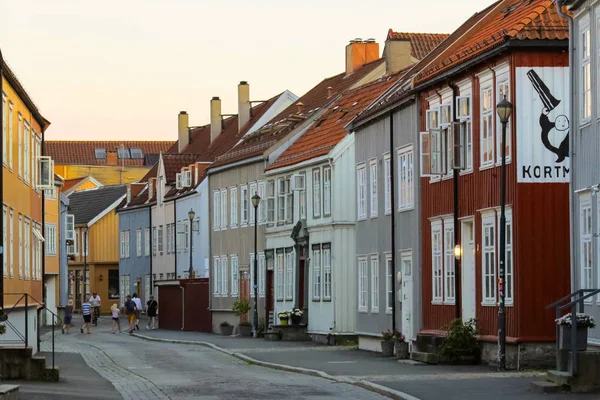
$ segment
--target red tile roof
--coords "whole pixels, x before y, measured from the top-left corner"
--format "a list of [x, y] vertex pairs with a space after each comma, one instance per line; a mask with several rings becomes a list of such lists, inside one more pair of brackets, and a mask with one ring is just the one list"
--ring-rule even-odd
[[[261, 155], [269, 148], [284, 137], [307, 118], [331, 102], [340, 94], [364, 78], [386, 61], [382, 58], [365, 65], [351, 74], [342, 73], [326, 79], [321, 82], [257, 131], [245, 137], [244, 141], [219, 158], [211, 165], [209, 169], [244, 160]], [[303, 105], [302, 113], [297, 112], [300, 101]], [[328, 97], [328, 87], [332, 88], [331, 97]]]
[[117, 159], [118, 165], [122, 163], [126, 166], [141, 166], [146, 165], [145, 158], [146, 154], [157, 154], [166, 152], [172, 145], [174, 141], [56, 141], [46, 140], [44, 146], [44, 151], [46, 155], [51, 156], [56, 165], [64, 164], [81, 165], [107, 165], [107, 158], [103, 159], [97, 159], [95, 153], [95, 148], [104, 148], [106, 152], [115, 151], [122, 146], [126, 148], [140, 148], [142, 151], [143, 158], [139, 159]]
[[206, 176], [206, 170], [210, 164], [198, 164], [197, 169], [198, 167], [198, 181], [196, 185], [194, 185], [180, 189], [174, 187], [165, 195], [165, 199], [168, 199], [172, 197], [182, 196], [191, 192], [195, 190], [200, 184]]
[[559, 16], [553, 0], [501, 0], [481, 12], [482, 16], [476, 23], [468, 26], [469, 30], [465, 34], [453, 41], [446, 41], [449, 43], [433, 62], [420, 71], [415, 79], [415, 83], [421, 83], [451, 68], [461, 64], [508, 41], [525, 40], [568, 40], [568, 21]]
[[299, 139], [286, 150], [280, 156], [274, 163], [267, 167], [267, 170], [288, 166], [328, 154], [347, 134], [345, 126], [394, 83], [399, 76], [395, 75], [391, 77], [387, 77], [345, 92], [327, 109]]
[[[166, 181], [167, 184], [171, 184], [175, 182], [177, 173], [181, 172], [181, 168], [189, 166], [197, 161], [201, 161], [201, 156], [197, 154], [162, 154], [164, 167], [165, 171]], [[153, 177], [157, 177], [158, 171], [158, 163], [156, 163], [139, 182], [148, 182], [149, 179]]]
[[387, 39], [389, 41], [399, 40], [406, 41], [410, 41], [411, 45], [411, 55], [415, 58], [419, 60], [423, 59], [428, 54], [444, 40], [449, 36], [448, 34], [426, 33], [395, 32], [391, 29], [389, 29]]
[[63, 185], [62, 188], [62, 192], [66, 192], [68, 191], [79, 184], [84, 180], [88, 178], [86, 177], [80, 177], [82, 178], [77, 178], [73, 179], [65, 180]]

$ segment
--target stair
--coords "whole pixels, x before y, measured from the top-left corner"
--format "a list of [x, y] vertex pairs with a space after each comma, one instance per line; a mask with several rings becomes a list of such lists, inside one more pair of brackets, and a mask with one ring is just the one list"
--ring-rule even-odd
[[46, 359], [42, 356], [33, 356], [31, 348], [5, 348], [0, 348], [0, 379], [5, 380], [22, 380], [45, 381], [57, 382], [59, 379], [59, 372], [58, 368], [50, 368], [46, 366]]
[[561, 386], [558, 385], [552, 382], [544, 381], [534, 381], [533, 383], [532, 381], [530, 387], [532, 392], [536, 393], [545, 394], [557, 393], [561, 390]]
[[417, 334], [416, 341], [413, 342], [413, 347], [410, 356], [411, 360], [417, 361], [429, 364], [440, 364], [440, 352], [444, 337], [430, 334]]
[[425, 352], [412, 351], [410, 355], [411, 360], [429, 364], [433, 364], [435, 365], [440, 363], [440, 355], [431, 353]]

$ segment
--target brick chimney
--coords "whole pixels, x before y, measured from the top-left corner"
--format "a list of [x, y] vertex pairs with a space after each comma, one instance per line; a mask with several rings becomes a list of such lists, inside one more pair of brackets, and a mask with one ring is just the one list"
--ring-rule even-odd
[[106, 159], [106, 165], [118, 165], [118, 160], [117, 151], [111, 150], [107, 150]]
[[186, 111], [181, 111], [178, 115], [178, 153], [182, 153], [185, 148], [189, 143], [190, 139], [189, 134], [189, 116]]
[[249, 84], [245, 81], [241, 81], [238, 86], [238, 130], [240, 131], [250, 119], [250, 101]]
[[350, 41], [345, 50], [346, 54], [346, 75], [350, 74], [361, 68], [365, 64], [377, 60], [379, 57], [379, 44], [374, 41], [374, 39], [363, 40], [359, 38]]
[[222, 129], [221, 105], [221, 101], [219, 97], [212, 97], [210, 105], [211, 117], [211, 144], [215, 140], [217, 136], [221, 133]]

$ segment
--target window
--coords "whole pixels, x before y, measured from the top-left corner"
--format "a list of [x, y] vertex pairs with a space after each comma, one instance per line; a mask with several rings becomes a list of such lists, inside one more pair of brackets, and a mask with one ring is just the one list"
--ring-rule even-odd
[[250, 298], [254, 298], [254, 286], [255, 282], [254, 273], [254, 269], [255, 257], [254, 253], [250, 253], [249, 257], [250, 257], [249, 269], [250, 275], [250, 284], [249, 289]]
[[586, 17], [580, 21], [580, 44], [579, 48], [581, 49], [581, 77], [580, 81], [581, 95], [581, 118], [582, 122], [587, 122], [591, 116], [591, 107], [592, 103], [591, 92], [591, 37], [589, 17]]
[[145, 230], [144, 228], [144, 254], [145, 256], [149, 256], [150, 254], [150, 228], [146, 228]]
[[31, 150], [31, 131], [29, 123], [26, 119], [24, 122], [23, 145], [24, 143], [23, 154], [23, 172], [25, 184], [30, 182], [30, 170], [31, 154], [30, 156]]
[[176, 253], [176, 225], [175, 223], [171, 223], [170, 226], [170, 253], [172, 254]]
[[18, 118], [18, 124], [17, 128], [18, 134], [18, 174], [19, 178], [22, 178], [23, 172], [23, 153], [22, 155], [23, 149], [23, 122], [21, 113], [19, 113]]
[[221, 269], [220, 258], [218, 257], [214, 257], [213, 260], [214, 269], [213, 274], [214, 279], [213, 280], [214, 284], [214, 288], [213, 293], [216, 295], [220, 295], [221, 291], [222, 284], [221, 279]]
[[278, 186], [278, 194], [277, 198], [278, 206], [278, 214], [277, 219], [279, 224], [283, 223], [286, 218], [285, 212], [286, 214], [286, 182], [285, 178], [280, 178], [277, 180]]
[[370, 260], [371, 264], [371, 312], [379, 312], [379, 255], [372, 255]]
[[220, 196], [220, 191], [216, 189], [213, 193], [213, 226], [214, 230], [218, 230], [220, 229], [221, 219], [221, 210], [220, 203], [221, 205]]
[[221, 189], [220, 196], [220, 204], [221, 208], [220, 215], [221, 219], [220, 223], [221, 229], [226, 229], [227, 227], [227, 189]]
[[45, 199], [48, 200], [56, 200], [56, 196], [57, 192], [56, 188], [51, 188], [53, 189], [47, 189], [44, 191]]
[[369, 162], [370, 182], [369, 180], [370, 191], [369, 189], [370, 195], [370, 218], [377, 217], [378, 199], [377, 187], [378, 183], [377, 174], [377, 160], [375, 159]]
[[385, 256], [386, 268], [386, 310], [387, 314], [392, 312], [393, 304], [394, 277], [394, 271], [392, 259], [392, 254], [386, 252]]
[[312, 256], [311, 263], [313, 266], [313, 300], [320, 300], [321, 298], [322, 277], [321, 270], [321, 250], [320, 245], [312, 245]]
[[384, 179], [385, 213], [386, 215], [391, 214], [392, 208], [391, 183], [391, 158], [389, 153], [384, 155], [383, 159], [384, 167]]
[[464, 161], [464, 171], [468, 172], [472, 171], [473, 163], [473, 145], [471, 121], [471, 108], [470, 87], [470, 83], [469, 86], [460, 88], [461, 96], [457, 97], [456, 103], [457, 111], [457, 116], [460, 122], [460, 133], [465, 142], [464, 147], [465, 160]]
[[455, 268], [454, 245], [454, 228], [452, 220], [446, 219], [444, 222], [444, 260], [443, 264], [444, 270], [444, 300], [445, 304], [454, 304], [455, 300]]
[[[512, 249], [512, 210], [506, 208], [505, 213], [505, 278], [506, 278], [504, 290], [505, 290], [505, 304], [510, 305], [514, 304], [514, 281]], [[500, 227], [500, 212], [498, 212], [498, 227]]]
[[182, 245], [183, 251], [188, 251], [189, 249], [190, 240], [189, 233], [189, 222], [187, 221], [183, 221], [181, 225], [183, 230], [182, 235], [182, 241], [183, 241]]
[[[23, 216], [19, 213], [18, 222], [19, 245], [18, 249], [19, 271], [19, 278], [22, 279], [24, 275], [23, 252], [24, 241], [23, 234]], [[73, 253], [68, 253], [70, 254], [74, 254], [74, 250]]]
[[[257, 184], [255, 183], [250, 183], [249, 188], [249, 196], [251, 197], [257, 194]], [[253, 225], [255, 222], [255, 211], [252, 204], [252, 209], [249, 214], [249, 224]]]
[[270, 179], [267, 183], [267, 222], [270, 224], [274, 224], [275, 220], [275, 181]]
[[56, 232], [56, 225], [52, 224], [46, 223], [45, 227], [46, 229], [45, 236], [46, 251], [46, 255], [57, 255], [56, 248], [57, 239]]
[[328, 243], [322, 245], [322, 259], [323, 281], [323, 300], [331, 300], [332, 292], [331, 259], [331, 245]]
[[286, 257], [285, 261], [286, 267], [286, 275], [285, 279], [286, 289], [286, 300], [293, 300], [294, 295], [293, 291], [294, 285], [294, 272], [295, 256], [295, 252], [290, 249], [286, 249]]
[[442, 225], [441, 221], [436, 221], [431, 224], [432, 234], [432, 304], [441, 304], [443, 299], [442, 290], [443, 292], [443, 279], [442, 275], [443, 271], [442, 244]]
[[249, 202], [248, 189], [247, 185], [243, 185], [240, 189], [240, 199], [241, 213], [240, 211], [241, 217], [241, 225], [246, 226], [248, 223]]
[[[2, 156], [3, 164], [7, 166], [7, 143], [6, 145], [7, 137], [7, 125], [8, 117], [6, 114], [8, 110], [7, 105], [7, 98], [3, 93], [2, 100], [2, 107], [1, 111], [3, 116], [2, 123], [2, 144], [3, 152]], [[6, 267], [5, 270], [6, 273]]]
[[323, 212], [324, 216], [330, 216], [331, 214], [331, 167], [323, 167]]
[[486, 215], [482, 217], [483, 246], [482, 259], [483, 296], [483, 305], [489, 305], [496, 306], [496, 254], [495, 247], [496, 243], [495, 234], [495, 221], [493, 215]]
[[221, 259], [221, 292], [221, 296], [227, 296], [228, 292], [228, 260], [227, 256], [222, 256]]
[[[507, 101], [510, 101], [510, 94], [508, 72], [497, 78], [497, 104], [506, 96]], [[497, 119], [496, 125], [497, 129], [496, 138], [497, 163], [501, 165], [502, 157], [502, 125], [498, 116]], [[511, 159], [511, 139], [510, 128], [511, 124], [507, 122], [506, 130], [505, 159], [508, 163]]]
[[299, 190], [298, 189], [299, 205], [299, 209], [300, 219], [306, 219], [307, 213], [307, 209], [306, 186], [305, 187], [306, 180], [306, 172], [305, 174], [304, 172], [299, 174], [299, 178], [294, 178], [301, 180], [303, 184]]
[[80, 244], [81, 244], [79, 240], [80, 236], [80, 232], [81, 231], [77, 230], [75, 232], [75, 238], [74, 242], [75, 246], [74, 248], [75, 252], [74, 253], [75, 255], [79, 255], [79, 250]]
[[95, 158], [98, 159], [106, 159], [107, 155], [106, 154], [106, 149], [104, 148], [95, 148], [94, 153], [95, 151]]
[[399, 210], [411, 209], [413, 206], [414, 200], [414, 180], [413, 157], [413, 147], [411, 145], [398, 150], [398, 198]]
[[[121, 258], [129, 258], [130, 256], [130, 232], [128, 231], [124, 231], [123, 234], [123, 257]], [[87, 255], [87, 249], [88, 235], [86, 230], [83, 234], [84, 236], [85, 234], [85, 242], [84, 247], [85, 247], [82, 253]], [[82, 242], [84, 241], [82, 235]]]
[[13, 107], [12, 102], [9, 103], [8, 114], [8, 147], [9, 151], [8, 156], [8, 162], [9, 168], [12, 172], [13, 168], [13, 155], [14, 151], [13, 146]]
[[230, 223], [231, 228], [235, 228], [237, 225], [238, 206], [237, 197], [237, 187], [231, 187], [230, 190]]
[[366, 312], [368, 308], [367, 300], [368, 296], [368, 262], [366, 256], [360, 256], [358, 259], [359, 287], [358, 310], [360, 312]]
[[[3, 249], [7, 249], [7, 224], [8, 220], [7, 215], [7, 207], [3, 205]], [[8, 276], [8, 267], [7, 258], [5, 255], [3, 258], [3, 274], [4, 276]]]
[[10, 212], [9, 227], [9, 247], [7, 253], [8, 256], [10, 261], [9, 270], [11, 279], [13, 276], [14, 278], [14, 212], [11, 208]]
[[238, 257], [236, 256], [231, 256], [231, 294], [233, 297], [237, 297], [238, 293], [239, 285], [239, 278]]
[[286, 184], [286, 209], [285, 222], [288, 223], [292, 223], [294, 218], [293, 213], [294, 212], [293, 193], [291, 190], [291, 177], [287, 177], [285, 180]]
[[318, 219], [321, 215], [321, 169], [314, 169], [313, 172], [313, 217]]
[[136, 232], [136, 253], [137, 257], [141, 257], [142, 255], [142, 233], [141, 229], [137, 229]]
[[30, 279], [31, 273], [31, 249], [30, 245], [31, 241], [31, 224], [29, 219], [25, 217], [24, 222], [24, 253], [25, 275], [25, 279]]
[[120, 146], [117, 150], [117, 155], [119, 159], [127, 159], [131, 158], [130, 155], [129, 148], [121, 147]]
[[259, 296], [264, 298], [265, 294], [265, 288], [266, 266], [266, 261], [265, 254], [263, 253], [259, 253], [259, 257], [258, 274], [259, 275], [258, 288]]
[[143, 153], [141, 148], [130, 148], [130, 152], [132, 160], [133, 159], [143, 159]]
[[366, 192], [367, 188], [366, 177], [366, 167], [363, 163], [357, 167], [357, 208], [358, 220], [362, 220], [366, 219], [367, 213], [367, 205]]
[[266, 186], [265, 182], [259, 182], [258, 185], [258, 194], [260, 198], [260, 201], [258, 211], [259, 221], [260, 225], [265, 223], [267, 219], [266, 212], [267, 211], [266, 206], [267, 199], [266, 198]]
[[581, 245], [580, 252], [581, 252], [580, 259], [580, 287], [583, 289], [590, 289], [594, 288], [593, 276], [592, 237], [592, 210], [590, 200], [581, 200], [580, 207], [580, 241]]
[[277, 271], [277, 283], [276, 281], [277, 289], [277, 299], [281, 301], [284, 297], [284, 270], [285, 266], [283, 249], [277, 251], [276, 265]]
[[156, 256], [157, 252], [158, 239], [157, 236], [157, 228], [155, 227], [153, 227], [152, 235], [153, 239], [153, 255]]
[[494, 138], [493, 119], [494, 121], [493, 112], [493, 90], [489, 83], [486, 84], [482, 83], [481, 96], [481, 143], [480, 147], [481, 157], [481, 167], [488, 167], [494, 164]]
[[158, 246], [158, 251], [161, 256], [163, 254], [164, 246], [163, 226], [164, 225], [159, 225], [158, 230], [157, 236]]

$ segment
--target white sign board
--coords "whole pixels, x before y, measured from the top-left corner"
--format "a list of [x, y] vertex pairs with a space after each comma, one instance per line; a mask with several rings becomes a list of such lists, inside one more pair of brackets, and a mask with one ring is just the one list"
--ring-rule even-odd
[[516, 72], [516, 101], [514, 114], [517, 119], [517, 181], [521, 183], [556, 183], [569, 182], [570, 161], [569, 156], [569, 133], [570, 129], [569, 112], [569, 67], [517, 67]]

